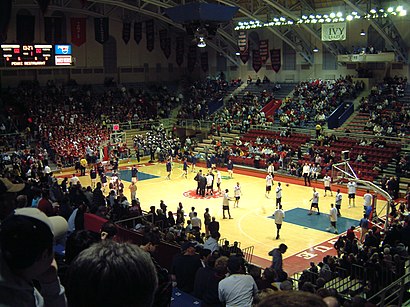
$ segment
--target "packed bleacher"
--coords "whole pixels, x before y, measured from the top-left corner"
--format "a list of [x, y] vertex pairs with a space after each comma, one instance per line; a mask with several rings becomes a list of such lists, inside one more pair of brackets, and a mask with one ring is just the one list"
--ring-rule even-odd
[[362, 98], [359, 108], [359, 112], [347, 127], [350, 132], [358, 132], [372, 134], [378, 136], [383, 136], [404, 137], [408, 135], [410, 118], [408, 103], [403, 99], [406, 93], [407, 78], [395, 77], [393, 78], [387, 78], [381, 83], [372, 87], [370, 94], [367, 98]]
[[353, 82], [351, 77], [347, 76], [346, 78], [342, 78], [332, 81], [317, 80], [301, 82], [295, 87], [293, 96], [284, 100], [276, 115], [279, 121], [282, 126], [297, 127], [311, 126], [316, 123], [324, 123], [329, 115], [340, 105], [342, 101], [350, 100], [354, 100], [363, 89], [363, 84], [360, 82]]

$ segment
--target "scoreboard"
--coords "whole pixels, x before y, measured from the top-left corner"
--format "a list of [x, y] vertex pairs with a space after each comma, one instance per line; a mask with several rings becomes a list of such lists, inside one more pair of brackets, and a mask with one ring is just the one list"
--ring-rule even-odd
[[7, 67], [22, 67], [67, 66], [73, 65], [71, 49], [71, 45], [34, 44], [1, 44], [1, 59], [0, 66]]

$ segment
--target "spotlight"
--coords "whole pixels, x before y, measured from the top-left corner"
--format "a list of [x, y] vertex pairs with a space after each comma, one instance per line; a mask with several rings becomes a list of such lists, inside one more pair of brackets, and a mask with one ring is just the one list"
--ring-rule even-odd
[[341, 17], [343, 16], [343, 13], [341, 12], [339, 12], [335, 15], [340, 18]]
[[240, 55], [240, 52], [236, 52], [235, 55], [238, 56]]
[[363, 28], [360, 33], [361, 36], [366, 36], [366, 33]]
[[315, 53], [319, 52], [319, 49], [315, 46], [312, 51]]
[[205, 38], [203, 37], [199, 37], [198, 44], [197, 42], [197, 47], [202, 48], [206, 47], [206, 45]]
[[407, 14], [407, 10], [403, 10], [405, 9], [401, 10], [399, 13], [399, 16], [406, 16]]
[[347, 15], [346, 18], [347, 21], [349, 21], [353, 20], [353, 16], [351, 15]]
[[394, 11], [394, 7], [389, 7], [387, 10], [387, 12], [392, 13]]
[[332, 12], [332, 13], [329, 14], [330, 19], [331, 18], [335, 18], [336, 16], [336, 14]]
[[370, 10], [371, 15], [372, 14], [376, 14], [377, 10], [373, 8]]
[[403, 6], [398, 6], [396, 9], [397, 12], [401, 12], [403, 10]]

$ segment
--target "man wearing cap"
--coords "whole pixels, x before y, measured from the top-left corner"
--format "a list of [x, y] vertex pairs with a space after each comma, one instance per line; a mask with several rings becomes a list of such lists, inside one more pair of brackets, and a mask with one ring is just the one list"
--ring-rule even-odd
[[[67, 232], [67, 222], [61, 216], [48, 217], [42, 212], [35, 208], [21, 208], [16, 210], [1, 223], [0, 230], [0, 306], [67, 306], [64, 288], [61, 285], [57, 275], [57, 270], [56, 263], [53, 257], [53, 239], [62, 237]], [[40, 291], [32, 285], [34, 280], [38, 281], [40, 285]]]
[[178, 255], [177, 254], [173, 260], [172, 269], [172, 277], [173, 281], [176, 281], [178, 289], [190, 294], [194, 290], [194, 286], [195, 276], [196, 272], [202, 265], [200, 258], [195, 249], [195, 243], [189, 241], [184, 243], [183, 243], [181, 247], [182, 253]]

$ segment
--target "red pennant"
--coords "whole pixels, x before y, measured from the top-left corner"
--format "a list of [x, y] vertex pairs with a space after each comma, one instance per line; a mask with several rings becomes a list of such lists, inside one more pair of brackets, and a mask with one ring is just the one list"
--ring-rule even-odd
[[85, 43], [86, 41], [86, 18], [71, 18], [71, 41], [74, 45], [78, 47]]

